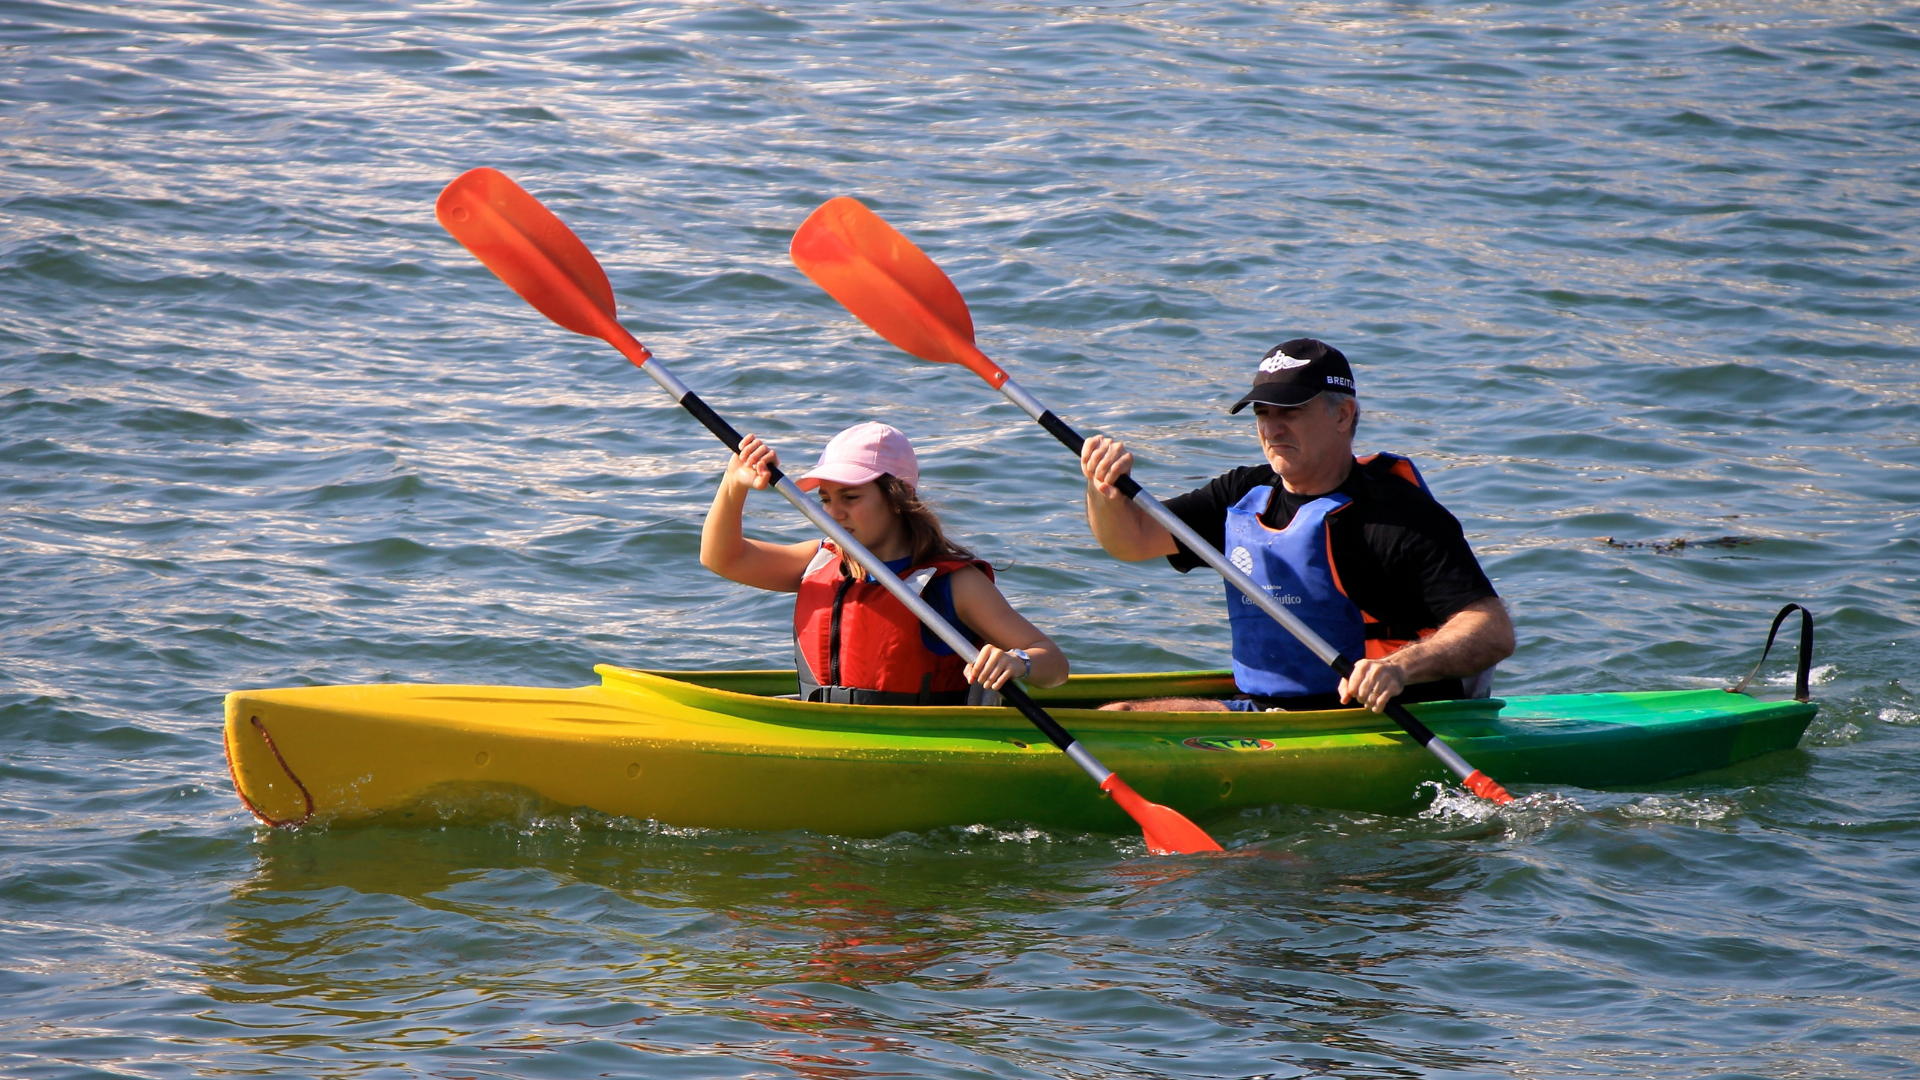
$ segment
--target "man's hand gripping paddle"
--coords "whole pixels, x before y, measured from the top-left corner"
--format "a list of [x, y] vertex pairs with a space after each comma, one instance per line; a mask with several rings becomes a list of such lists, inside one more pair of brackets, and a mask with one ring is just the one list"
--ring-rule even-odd
[[[798, 267], [864, 323], [905, 352], [924, 360], [965, 366], [1007, 397], [1078, 456], [1085, 440], [1023, 389], [976, 346], [971, 318], [963, 297], [945, 273], [915, 245], [857, 200], [840, 196], [820, 206], [802, 225], [791, 242], [791, 256]], [[1115, 486], [1342, 676], [1350, 676], [1354, 665], [1134, 481], [1127, 475]], [[1443, 762], [1472, 793], [1497, 803], [1511, 802], [1511, 797], [1501, 786], [1469, 764], [1401, 705], [1389, 704], [1385, 714]]]
[[[604, 271], [584, 243], [548, 209], [501, 172], [479, 167], [453, 180], [439, 196], [435, 212], [440, 223], [473, 254], [531, 305], [567, 330], [609, 341], [732, 450], [738, 451], [741, 435], [662, 365], [616, 320], [612, 289]], [[1018, 686], [1010, 681], [999, 693], [1099, 784], [1141, 827], [1149, 849], [1157, 855], [1223, 850], [1210, 836], [1176, 810], [1145, 800], [1066, 732]], [[772, 475], [777, 491], [960, 655], [974, 655], [977, 649], [823, 510], [776, 467]]]

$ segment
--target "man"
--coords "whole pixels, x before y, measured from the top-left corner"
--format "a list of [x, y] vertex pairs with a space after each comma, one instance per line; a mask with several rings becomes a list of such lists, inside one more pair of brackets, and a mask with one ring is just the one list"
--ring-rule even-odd
[[[1278, 345], [1261, 359], [1251, 390], [1230, 408], [1230, 414], [1252, 405], [1266, 465], [1237, 468], [1165, 505], [1356, 663], [1351, 678], [1341, 679], [1270, 617], [1227, 585], [1237, 699], [1156, 699], [1108, 705], [1125, 710], [1247, 710], [1329, 708], [1356, 701], [1379, 713], [1390, 703], [1485, 696], [1492, 667], [1514, 651], [1510, 617], [1467, 544], [1458, 521], [1432, 498], [1411, 462], [1387, 453], [1356, 460], [1351, 453], [1359, 412], [1351, 368], [1338, 348], [1305, 337]], [[1182, 573], [1204, 563], [1113, 485], [1134, 463], [1122, 444], [1097, 435], [1086, 442], [1082, 457], [1090, 528], [1106, 552], [1129, 562], [1164, 556]]]

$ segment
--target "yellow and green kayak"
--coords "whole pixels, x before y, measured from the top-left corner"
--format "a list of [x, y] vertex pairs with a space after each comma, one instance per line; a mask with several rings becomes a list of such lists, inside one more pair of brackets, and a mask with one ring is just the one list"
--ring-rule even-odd
[[[1010, 708], [884, 707], [808, 703], [792, 700], [793, 671], [647, 672], [602, 664], [600, 685], [567, 689], [399, 684], [244, 690], [227, 696], [225, 745], [236, 788], [248, 808], [270, 826], [367, 821], [441, 821], [497, 812], [581, 808], [676, 826], [868, 835], [1014, 820], [1050, 828], [1122, 832], [1129, 818]], [[1136, 790], [1203, 823], [1255, 807], [1284, 803], [1392, 813], [1416, 810], [1423, 782], [1444, 780], [1442, 766], [1385, 718], [1359, 709], [1285, 713], [1171, 713], [1096, 711], [1100, 702], [1166, 696], [1225, 696], [1234, 692], [1228, 672], [1078, 676], [1033, 696]], [[1709, 690], [1555, 695], [1427, 703], [1410, 708], [1445, 741], [1501, 783], [1608, 788], [1649, 784], [1794, 747], [1815, 714], [1815, 705]]]

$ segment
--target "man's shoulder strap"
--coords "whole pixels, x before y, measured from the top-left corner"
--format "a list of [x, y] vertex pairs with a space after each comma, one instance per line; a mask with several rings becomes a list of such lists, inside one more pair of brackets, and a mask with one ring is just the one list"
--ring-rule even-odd
[[1409, 458], [1385, 452], [1377, 452], [1356, 459], [1357, 464], [1371, 476], [1382, 478], [1390, 477], [1411, 485], [1430, 498], [1432, 493], [1418, 469]]

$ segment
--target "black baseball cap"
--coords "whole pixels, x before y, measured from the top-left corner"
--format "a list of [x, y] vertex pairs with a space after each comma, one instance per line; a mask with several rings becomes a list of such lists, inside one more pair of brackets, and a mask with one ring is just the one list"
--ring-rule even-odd
[[1288, 407], [1301, 405], [1326, 391], [1356, 394], [1352, 371], [1345, 357], [1337, 348], [1313, 338], [1298, 338], [1279, 344], [1265, 354], [1259, 363], [1251, 390], [1232, 406], [1229, 413], [1237, 413], [1251, 403], [1259, 402]]

